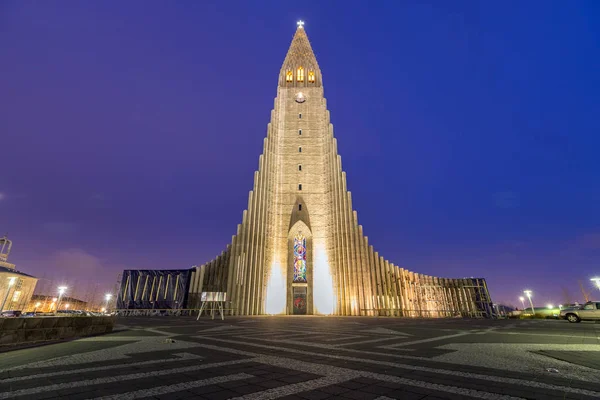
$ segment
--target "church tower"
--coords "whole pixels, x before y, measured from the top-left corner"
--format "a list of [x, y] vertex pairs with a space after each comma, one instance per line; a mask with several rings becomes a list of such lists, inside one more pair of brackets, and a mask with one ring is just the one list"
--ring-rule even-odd
[[476, 314], [486, 311], [489, 297], [484, 279], [455, 280], [431, 277], [413, 273], [398, 267], [381, 257], [370, 244], [358, 222], [347, 186], [323, 89], [323, 76], [303, 25], [300, 21], [280, 71], [275, 101], [249, 199], [236, 233], [227, 249], [212, 261], [194, 269], [189, 290], [188, 309], [198, 306], [202, 292], [226, 292], [232, 315], [283, 314], [395, 315], [439, 316], [460, 313]]

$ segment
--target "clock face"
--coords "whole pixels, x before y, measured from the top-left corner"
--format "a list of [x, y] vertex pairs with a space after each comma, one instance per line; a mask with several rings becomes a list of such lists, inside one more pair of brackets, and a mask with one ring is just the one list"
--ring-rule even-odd
[[300, 92], [295, 95], [295, 101], [299, 103], [303, 103], [306, 99], [303, 93], [301, 92]]

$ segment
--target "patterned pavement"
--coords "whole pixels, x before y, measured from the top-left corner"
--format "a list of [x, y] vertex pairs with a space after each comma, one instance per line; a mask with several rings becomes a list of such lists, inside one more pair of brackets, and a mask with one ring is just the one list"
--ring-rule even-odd
[[426, 320], [386, 318], [284, 317], [229, 318], [223, 321], [182, 317], [133, 317], [118, 319], [118, 332], [109, 335], [0, 353], [0, 399], [263, 399], [476, 399], [600, 399], [600, 324], [587, 323], [571, 324], [564, 321], [464, 320], [460, 319]]

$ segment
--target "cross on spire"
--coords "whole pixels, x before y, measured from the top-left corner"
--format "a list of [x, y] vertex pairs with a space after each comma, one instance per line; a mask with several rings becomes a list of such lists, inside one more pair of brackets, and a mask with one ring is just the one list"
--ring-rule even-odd
[[304, 21], [300, 20], [297, 22], [297, 24], [299, 28], [303, 28], [304, 24]]

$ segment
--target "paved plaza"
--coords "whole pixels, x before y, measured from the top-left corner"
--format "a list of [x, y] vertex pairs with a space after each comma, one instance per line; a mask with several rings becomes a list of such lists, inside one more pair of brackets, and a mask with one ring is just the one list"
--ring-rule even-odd
[[554, 320], [517, 321], [513, 320], [470, 320], [456, 319], [428, 320], [385, 318], [317, 317], [249, 317], [229, 318], [224, 321], [183, 317], [120, 317], [115, 332], [108, 335], [0, 353], [0, 399], [232, 399], [445, 399], [600, 399], [600, 324], [588, 323], [573, 324]]

